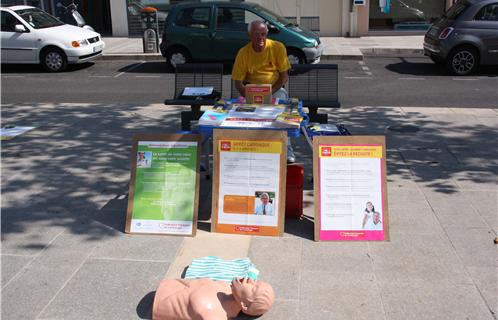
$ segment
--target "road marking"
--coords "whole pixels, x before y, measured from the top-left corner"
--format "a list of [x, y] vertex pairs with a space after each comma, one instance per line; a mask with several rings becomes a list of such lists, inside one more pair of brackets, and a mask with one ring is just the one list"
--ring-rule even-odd
[[162, 76], [155, 75], [145, 76], [141, 76], [137, 75], [136, 78], [159, 78]]
[[368, 71], [367, 71], [364, 73], [370, 76], [372, 76], [372, 72]]
[[363, 61], [359, 61], [357, 62], [361, 65], [365, 65], [365, 62]]
[[402, 80], [426, 80], [425, 78], [421, 78], [405, 77], [401, 77], [397, 79]]
[[366, 77], [356, 76], [349, 76], [351, 77], [346, 76], [343, 78], [348, 79], [373, 79], [372, 77], [368, 77], [364, 76]]
[[89, 78], [109, 78], [113, 76], [94, 75], [90, 75]]
[[364, 71], [369, 70], [369, 67], [366, 66], [362, 66], [362, 68]]
[[24, 76], [18, 75], [1, 75], [5, 78], [24, 78]]
[[459, 81], [475, 81], [479, 79], [474, 78], [452, 78], [452, 80]]
[[135, 69], [139, 67], [140, 66], [145, 63], [145, 61], [141, 61], [141, 62], [131, 66], [131, 67], [120, 73], [114, 76], [114, 78], [115, 78], [119, 77], [125, 73]]

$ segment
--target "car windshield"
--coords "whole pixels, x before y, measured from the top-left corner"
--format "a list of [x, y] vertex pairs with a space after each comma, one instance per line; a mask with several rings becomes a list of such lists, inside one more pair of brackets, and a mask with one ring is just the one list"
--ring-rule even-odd
[[255, 5], [255, 9], [259, 12], [261, 12], [277, 21], [283, 25], [286, 26], [296, 26], [298, 25], [294, 23], [285, 18], [266, 9], [258, 5]]
[[23, 9], [15, 11], [15, 12], [34, 28], [39, 29], [53, 27], [65, 24], [59, 20], [51, 15], [37, 8], [30, 8], [28, 9]]
[[464, 1], [459, 1], [456, 3], [446, 11], [443, 15], [445, 18], [454, 20], [455, 19], [463, 12], [464, 12], [467, 7], [471, 5], [468, 2]]

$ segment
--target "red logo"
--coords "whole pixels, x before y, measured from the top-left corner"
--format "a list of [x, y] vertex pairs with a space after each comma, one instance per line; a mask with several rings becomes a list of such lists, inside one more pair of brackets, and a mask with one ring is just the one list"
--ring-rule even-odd
[[262, 104], [263, 102], [263, 96], [261, 96], [257, 95], [259, 96], [254, 96], [254, 103], [258, 104]]
[[322, 147], [322, 156], [327, 157], [327, 156], [331, 156], [332, 152], [331, 151], [331, 147]]
[[224, 151], [230, 151], [231, 149], [231, 142], [229, 141], [222, 141], [220, 142], [221, 146], [221, 150]]

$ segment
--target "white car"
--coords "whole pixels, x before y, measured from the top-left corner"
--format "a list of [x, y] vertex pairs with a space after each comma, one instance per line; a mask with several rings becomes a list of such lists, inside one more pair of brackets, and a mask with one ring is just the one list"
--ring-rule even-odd
[[83, 28], [65, 24], [51, 15], [37, 8], [29, 6], [0, 7], [1, 17], [1, 63], [13, 63], [41, 64], [47, 71], [56, 72], [62, 71], [70, 64], [84, 63], [95, 59], [102, 55], [105, 44], [102, 40], [100, 34]]

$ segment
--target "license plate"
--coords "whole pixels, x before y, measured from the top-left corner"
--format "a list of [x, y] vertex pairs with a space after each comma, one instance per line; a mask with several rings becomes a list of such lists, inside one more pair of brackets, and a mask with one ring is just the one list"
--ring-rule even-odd
[[96, 52], [98, 52], [102, 50], [102, 45], [97, 45], [99, 46], [95, 46], [93, 49], [94, 54]]

